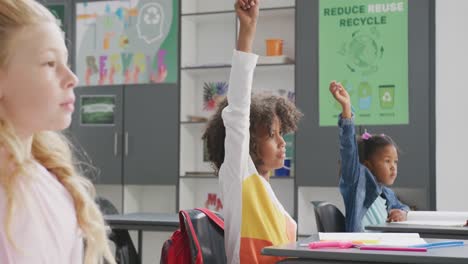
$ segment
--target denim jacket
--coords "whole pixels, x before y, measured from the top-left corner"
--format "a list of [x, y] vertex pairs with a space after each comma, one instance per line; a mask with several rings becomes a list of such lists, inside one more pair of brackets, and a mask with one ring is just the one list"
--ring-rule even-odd
[[381, 195], [387, 202], [387, 211], [394, 209], [399, 209], [409, 211], [409, 207], [400, 202], [393, 191], [377, 182], [376, 178], [369, 169], [360, 163], [354, 125], [354, 117], [349, 119], [343, 119], [340, 114], [339, 125], [341, 167], [341, 171], [339, 187], [344, 200], [346, 220], [346, 232], [361, 232], [365, 230], [362, 225], [362, 221], [369, 207], [373, 204], [377, 197]]

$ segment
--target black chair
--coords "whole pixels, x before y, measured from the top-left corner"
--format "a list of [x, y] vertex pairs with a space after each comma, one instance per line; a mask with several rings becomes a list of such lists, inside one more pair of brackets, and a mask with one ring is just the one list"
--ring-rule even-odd
[[[184, 223], [187, 229], [188, 227], [188, 221], [191, 221], [194, 231], [197, 237], [199, 243], [204, 264], [222, 264], [227, 263], [224, 244], [224, 231], [217, 226], [202, 212], [195, 209], [190, 210], [185, 210], [189, 213], [190, 219], [184, 218]], [[196, 255], [197, 249], [193, 247], [194, 243], [194, 239], [191, 233], [187, 231], [189, 238], [192, 252], [192, 256]], [[221, 215], [217, 213], [215, 214], [222, 219]]]
[[117, 209], [112, 203], [112, 202], [105, 198], [101, 197], [96, 197], [95, 201], [97, 204], [102, 214], [106, 215], [119, 214], [118, 210]]
[[311, 202], [314, 206], [314, 209], [316, 221], [317, 229], [318, 232], [345, 232], [345, 217], [338, 208], [334, 205], [328, 202], [322, 201], [313, 201]]
[[[138, 263], [139, 258], [135, 247], [128, 231], [129, 230], [113, 229], [109, 235], [109, 239], [115, 244], [115, 256], [117, 264], [134, 264]], [[119, 213], [116, 207], [108, 200], [102, 197], [97, 197], [95, 201], [98, 205], [102, 213], [108, 215], [115, 214]]]

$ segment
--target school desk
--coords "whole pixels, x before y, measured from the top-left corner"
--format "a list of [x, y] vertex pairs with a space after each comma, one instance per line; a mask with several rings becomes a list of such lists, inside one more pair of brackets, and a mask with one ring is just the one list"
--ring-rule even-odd
[[[384, 251], [362, 250], [355, 248], [346, 249], [326, 248], [312, 250], [299, 245], [314, 241], [318, 241], [320, 237], [316, 234], [309, 237], [296, 243], [292, 243], [278, 246], [265, 247], [262, 251], [262, 255], [278, 256], [282, 256], [290, 258], [277, 263], [286, 264], [310, 263], [313, 264], [342, 264], [346, 263], [353, 264], [437, 264], [464, 264], [468, 263], [468, 241], [464, 241], [466, 245], [462, 246], [430, 249], [425, 252]], [[447, 241], [443, 239], [424, 239], [428, 242], [432, 242]]]
[[405, 233], [419, 233], [422, 238], [433, 238], [456, 239], [463, 239], [468, 240], [468, 227], [457, 226], [442, 226], [420, 225], [394, 224], [389, 223], [383, 224], [366, 226], [365, 228], [366, 230], [386, 232]]
[[107, 223], [112, 229], [137, 230], [138, 232], [138, 252], [140, 263], [142, 263], [142, 249], [143, 231], [167, 231], [171, 232], [177, 230], [179, 227], [179, 219], [178, 214], [172, 213], [129, 213], [127, 214], [105, 215], [104, 219]]

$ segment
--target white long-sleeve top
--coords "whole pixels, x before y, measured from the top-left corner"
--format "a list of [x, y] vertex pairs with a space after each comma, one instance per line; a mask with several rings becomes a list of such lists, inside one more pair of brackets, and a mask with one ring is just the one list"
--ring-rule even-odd
[[224, 206], [223, 210], [225, 225], [225, 245], [228, 263], [234, 264], [239, 263], [274, 263], [281, 259], [275, 257], [261, 256], [261, 249], [267, 246], [276, 245], [296, 241], [296, 234], [297, 224], [289, 215], [278, 200], [268, 181], [258, 173], [249, 153], [249, 141], [250, 137], [249, 130], [250, 123], [249, 119], [253, 73], [258, 59], [256, 54], [234, 51], [229, 83], [228, 98], [228, 106], [222, 111], [222, 116], [226, 130], [225, 145], [225, 155], [224, 162], [220, 168], [219, 177], [222, 198]]
[[15, 190], [15, 202], [16, 206], [11, 220], [10, 232], [15, 246], [14, 248], [7, 238], [5, 228], [6, 202], [5, 190], [0, 186], [0, 264], [83, 264], [83, 239], [77, 222], [74, 204], [69, 193], [52, 173], [35, 161], [34, 166], [35, 175], [19, 176]]

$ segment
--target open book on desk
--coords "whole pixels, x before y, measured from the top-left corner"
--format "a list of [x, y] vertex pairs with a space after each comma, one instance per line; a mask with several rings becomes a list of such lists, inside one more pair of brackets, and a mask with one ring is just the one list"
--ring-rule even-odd
[[462, 227], [467, 225], [468, 217], [468, 212], [462, 212], [440, 211], [409, 211], [407, 217], [407, 221], [396, 222], [392, 222], [392, 224], [399, 225], [425, 225]]
[[361, 233], [321, 233], [320, 231], [319, 236], [320, 241], [350, 241], [357, 244], [366, 245], [391, 246], [395, 246], [406, 247], [424, 244], [426, 244], [426, 241], [420, 237], [419, 233], [369, 233], [365, 232]]

